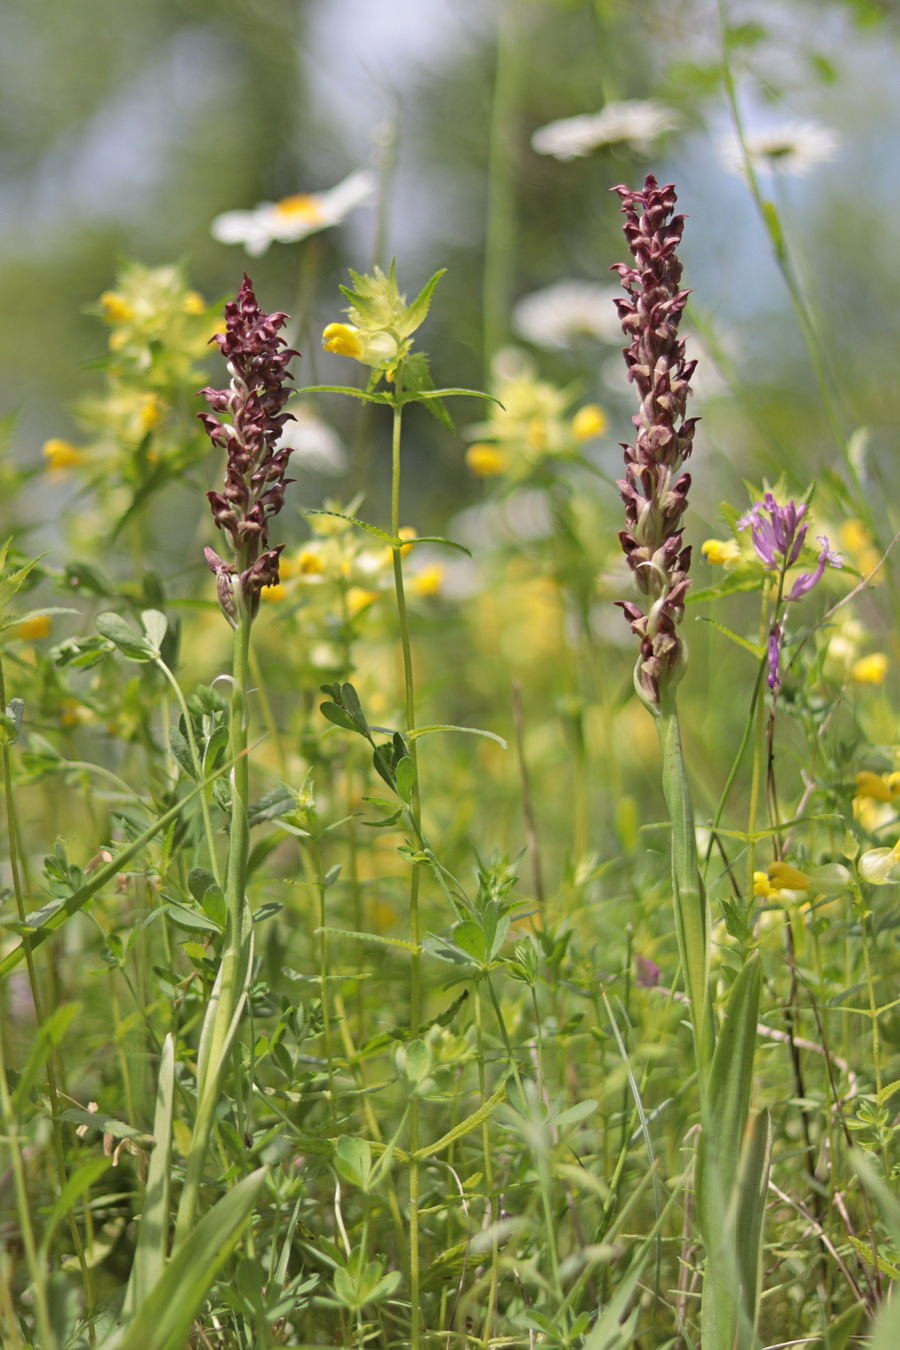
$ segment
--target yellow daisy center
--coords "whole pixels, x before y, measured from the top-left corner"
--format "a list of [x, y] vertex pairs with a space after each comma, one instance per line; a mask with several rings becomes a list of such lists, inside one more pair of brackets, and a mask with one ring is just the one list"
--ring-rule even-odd
[[275, 205], [273, 214], [284, 221], [317, 224], [324, 223], [325, 217], [321, 209], [319, 200], [315, 195], [295, 194], [282, 199]]

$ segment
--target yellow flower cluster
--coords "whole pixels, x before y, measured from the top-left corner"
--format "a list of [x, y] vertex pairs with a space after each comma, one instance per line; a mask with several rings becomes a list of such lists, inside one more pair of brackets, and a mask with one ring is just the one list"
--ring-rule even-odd
[[[127, 262], [121, 269], [116, 288], [103, 293], [94, 311], [109, 328], [106, 388], [101, 395], [81, 402], [77, 412], [90, 437], [84, 447], [55, 436], [46, 441], [42, 450], [49, 474], [57, 478], [83, 466], [95, 470], [95, 480], [102, 491], [119, 482], [134, 484], [163, 459], [170, 460], [177, 469], [208, 448], [199, 433], [188, 437], [174, 425], [173, 410], [195, 391], [203, 376], [197, 364], [208, 355], [209, 340], [224, 324], [219, 309], [210, 309], [197, 291], [189, 289], [181, 269], [173, 265], [154, 268]], [[143, 450], [142, 463], [135, 457]]]
[[607, 417], [597, 404], [587, 404], [569, 417], [572, 394], [538, 378], [534, 365], [524, 354], [513, 349], [499, 353], [494, 365], [491, 391], [499, 403], [492, 405], [488, 419], [469, 429], [475, 440], [466, 453], [466, 464], [475, 476], [483, 478], [505, 475], [514, 481], [524, 478], [547, 459], [574, 457], [585, 442], [601, 437], [607, 429]]

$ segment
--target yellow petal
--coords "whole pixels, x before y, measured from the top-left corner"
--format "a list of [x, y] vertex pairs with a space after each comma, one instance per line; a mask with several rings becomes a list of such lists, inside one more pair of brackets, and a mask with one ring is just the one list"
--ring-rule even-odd
[[356, 359], [362, 359], [363, 353], [363, 347], [357, 329], [350, 325], [342, 323], [331, 323], [324, 329], [322, 341], [325, 350]]
[[113, 324], [126, 323], [134, 319], [134, 310], [120, 293], [109, 291], [100, 296], [100, 303], [102, 316], [106, 322]]
[[798, 869], [789, 864], [782, 861], [773, 861], [768, 868], [768, 876], [779, 889], [802, 890], [808, 889], [810, 885], [810, 878]]
[[444, 568], [438, 563], [425, 568], [411, 579], [410, 588], [413, 594], [423, 597], [433, 596], [439, 594], [442, 587], [444, 575]]
[[882, 776], [870, 771], [862, 771], [856, 774], [856, 798], [868, 798], [881, 802], [891, 802], [899, 793], [891, 787], [886, 776]]
[[47, 637], [51, 628], [51, 617], [47, 615], [36, 615], [16, 625], [13, 630], [15, 636], [27, 640], [34, 640]]
[[701, 555], [706, 562], [715, 565], [723, 565], [740, 561], [742, 555], [739, 547], [734, 540], [725, 541], [714, 539], [708, 539], [701, 546]]
[[55, 472], [62, 472], [70, 468], [76, 467], [84, 463], [84, 453], [72, 443], [60, 438], [51, 438], [45, 442], [42, 448], [42, 453], [47, 462], [49, 469]]

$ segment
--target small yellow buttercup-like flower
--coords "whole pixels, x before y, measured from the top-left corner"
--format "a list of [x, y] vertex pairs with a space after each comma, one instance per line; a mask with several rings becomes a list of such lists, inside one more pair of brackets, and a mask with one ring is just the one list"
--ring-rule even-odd
[[48, 468], [55, 473], [63, 473], [67, 470], [82, 465], [85, 461], [85, 457], [82, 451], [72, 443], [60, 438], [49, 438], [42, 447], [42, 453], [47, 462]]
[[742, 555], [739, 545], [733, 540], [724, 541], [716, 539], [708, 539], [701, 546], [701, 554], [704, 560], [713, 565], [734, 565], [742, 560]]
[[873, 653], [856, 661], [851, 668], [851, 678], [855, 683], [881, 685], [885, 682], [888, 666], [888, 657], [882, 653]]
[[608, 421], [604, 411], [596, 404], [586, 404], [576, 413], [572, 420], [572, 433], [576, 440], [580, 442], [589, 440], [602, 436], [607, 429]]
[[410, 579], [409, 587], [412, 593], [421, 597], [431, 597], [439, 594], [443, 585], [444, 569], [440, 564], [435, 563], [425, 568]]
[[193, 315], [200, 315], [206, 312], [206, 304], [202, 296], [198, 291], [190, 290], [184, 296], [182, 303], [182, 307], [185, 313]]
[[485, 478], [503, 474], [509, 468], [509, 455], [502, 448], [488, 442], [476, 442], [468, 448], [465, 458], [468, 467], [475, 476]]
[[36, 615], [15, 625], [13, 632], [16, 637], [26, 640], [37, 640], [47, 637], [51, 628], [51, 617], [47, 615]]

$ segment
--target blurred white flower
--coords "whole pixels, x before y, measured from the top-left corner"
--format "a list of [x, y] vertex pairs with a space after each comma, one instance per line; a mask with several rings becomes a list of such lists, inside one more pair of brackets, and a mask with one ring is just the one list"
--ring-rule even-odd
[[290, 243], [298, 241], [311, 234], [339, 224], [350, 212], [370, 198], [376, 187], [376, 176], [368, 170], [359, 170], [328, 191], [315, 194], [294, 194], [275, 203], [263, 202], [250, 211], [234, 210], [219, 215], [212, 221], [211, 232], [217, 241], [227, 244], [243, 244], [248, 254], [255, 257], [264, 253], [272, 242]]
[[660, 136], [681, 126], [681, 118], [676, 111], [655, 100], [625, 100], [608, 103], [600, 112], [554, 121], [535, 131], [532, 137], [532, 147], [539, 154], [551, 155], [559, 160], [568, 161], [587, 155], [599, 147], [616, 143], [629, 142], [639, 153], [647, 153]]
[[309, 405], [301, 401], [289, 401], [285, 408], [286, 412], [292, 413], [295, 420], [286, 423], [278, 443], [279, 447], [289, 446], [293, 449], [291, 462], [321, 476], [338, 477], [347, 471], [347, 453], [342, 441], [336, 432], [313, 412]]
[[[836, 158], [841, 146], [840, 138], [834, 130], [814, 121], [792, 121], [744, 137], [746, 150], [755, 171], [766, 171], [786, 176], [802, 177], [806, 175], [818, 164], [828, 162]], [[720, 162], [727, 171], [746, 177], [746, 164], [739, 138], [735, 132], [728, 132], [717, 138], [717, 149]]]
[[620, 288], [572, 279], [561, 281], [524, 297], [515, 306], [512, 317], [515, 330], [528, 341], [546, 348], [563, 349], [572, 346], [576, 339], [587, 336], [606, 343], [621, 344], [623, 337], [614, 300], [621, 295]]

